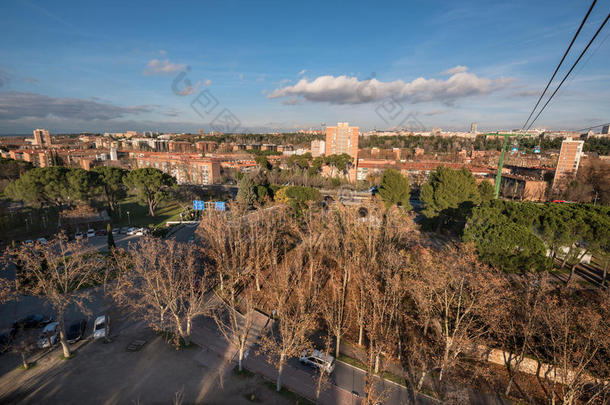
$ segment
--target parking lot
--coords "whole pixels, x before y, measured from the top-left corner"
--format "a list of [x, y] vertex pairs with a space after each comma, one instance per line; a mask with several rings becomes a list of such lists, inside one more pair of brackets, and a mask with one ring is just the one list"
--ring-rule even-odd
[[[176, 393], [182, 393], [185, 403], [227, 404], [248, 404], [252, 402], [245, 398], [253, 393], [258, 402], [281, 405], [292, 403], [268, 387], [259, 376], [244, 377], [235, 375], [231, 366], [197, 346], [177, 351], [142, 323], [120, 320], [115, 330], [112, 343], [105, 344], [102, 340], [85, 339], [74, 346], [76, 355], [68, 361], [60, 359], [61, 350], [57, 348], [51, 351], [42, 352], [36, 358], [36, 367], [26, 371], [18, 369], [19, 359], [13, 354], [3, 354], [0, 368], [0, 403], [36, 404], [45, 403], [78, 404], [88, 403], [97, 404], [163, 404], [172, 403]], [[147, 341], [139, 351], [128, 351], [127, 347], [135, 340]]]

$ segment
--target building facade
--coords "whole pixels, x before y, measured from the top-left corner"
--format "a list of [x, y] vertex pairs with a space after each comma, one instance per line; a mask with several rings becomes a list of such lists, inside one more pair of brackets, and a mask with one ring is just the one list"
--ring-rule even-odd
[[51, 139], [50, 133], [48, 130], [42, 129], [35, 129], [33, 132], [35, 142], [34, 143], [35, 145], [40, 146], [49, 146], [52, 144]]
[[355, 163], [358, 158], [358, 145], [359, 127], [350, 127], [347, 122], [339, 122], [336, 126], [326, 127], [325, 155], [349, 154], [354, 160]]
[[568, 136], [562, 143], [553, 181], [553, 190], [557, 190], [568, 181], [576, 175], [582, 154], [584, 141], [580, 140], [574, 140]]
[[315, 140], [311, 141], [311, 151], [312, 157], [316, 157], [323, 156], [325, 153], [326, 146], [326, 142], [323, 140]]
[[135, 157], [138, 168], [156, 168], [176, 178], [177, 184], [193, 184], [206, 185], [220, 183], [220, 163], [214, 159], [204, 158], [198, 156], [184, 155], [180, 156], [164, 153], [138, 153]]

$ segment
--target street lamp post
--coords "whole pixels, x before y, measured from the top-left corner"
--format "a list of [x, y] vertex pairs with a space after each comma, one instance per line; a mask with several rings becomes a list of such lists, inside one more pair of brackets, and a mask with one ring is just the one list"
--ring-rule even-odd
[[128, 218], [128, 222], [129, 226], [131, 225], [130, 216], [130, 212], [128, 211], [126, 211]]

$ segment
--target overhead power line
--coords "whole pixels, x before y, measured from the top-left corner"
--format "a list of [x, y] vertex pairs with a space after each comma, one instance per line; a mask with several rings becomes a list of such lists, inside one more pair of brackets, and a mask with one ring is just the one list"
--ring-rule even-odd
[[576, 66], [582, 58], [590, 46], [596, 38], [610, 18], [610, 13], [609, 13], [587, 45], [581, 53], [570, 69], [566, 74], [562, 80], [541, 109], [536, 116], [531, 122], [527, 128], [530, 129], [535, 122], [558, 91]]
[[604, 123], [606, 124], [602, 124], [594, 126], [584, 128], [576, 130], [574, 131], [577, 132], [583, 131], [587, 130], [590, 130], [595, 128], [602, 127], [608, 125], [610, 125], [610, 123]]
[[531, 112], [523, 126], [522, 129], [525, 129], [529, 121], [549, 87], [552, 82], [565, 59], [585, 23], [593, 8], [597, 1], [598, 0], [594, 0], [583, 19], [578, 29], [574, 35], [569, 45], [551, 77]]

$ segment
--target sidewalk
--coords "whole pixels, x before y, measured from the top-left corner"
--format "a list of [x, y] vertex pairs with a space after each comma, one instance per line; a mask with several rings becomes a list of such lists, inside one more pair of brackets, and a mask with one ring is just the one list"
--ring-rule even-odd
[[[191, 340], [203, 349], [198, 355], [198, 360], [206, 362], [212, 362], [214, 356], [223, 360], [228, 363], [236, 363], [236, 348], [227, 342], [217, 329], [211, 320], [199, 317], [193, 325]], [[291, 391], [315, 402], [315, 391], [316, 383], [312, 376], [287, 364], [285, 364], [282, 376], [282, 385]], [[331, 384], [327, 384], [326, 390], [320, 394], [319, 404], [327, 405], [342, 404], [357, 405], [361, 403], [359, 398], [347, 391]], [[251, 351], [243, 363], [244, 367], [251, 372], [258, 374], [275, 383], [277, 376], [277, 370], [267, 360], [264, 356], [257, 356]]]

